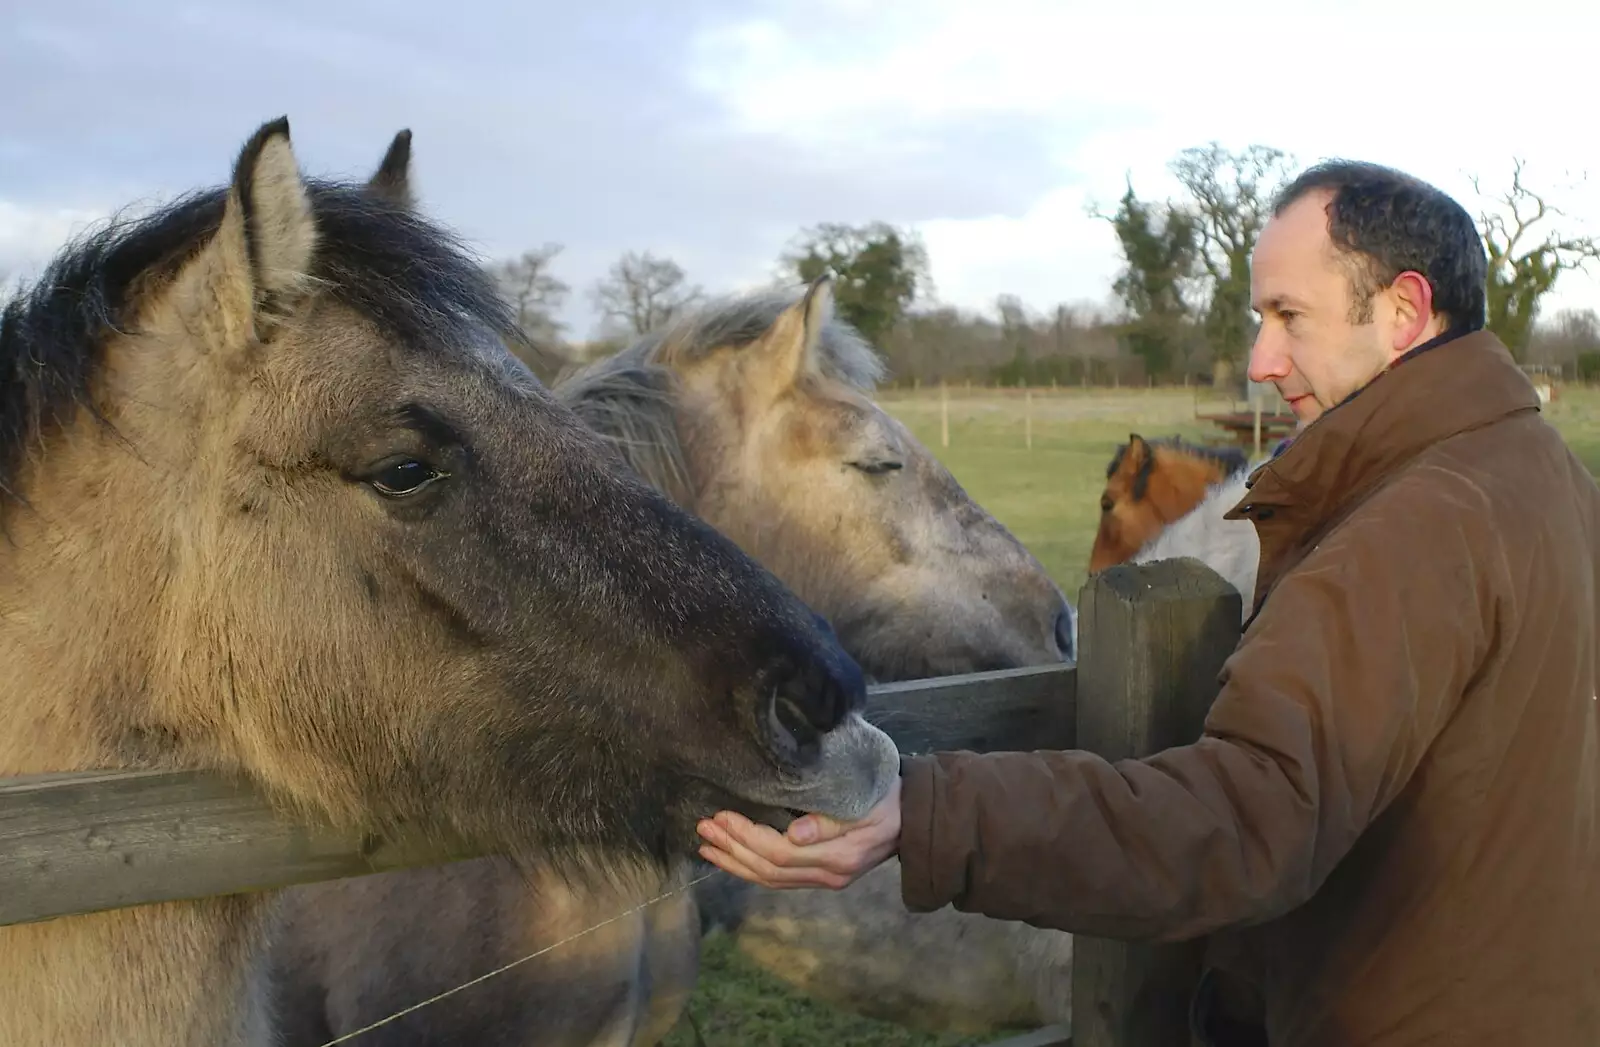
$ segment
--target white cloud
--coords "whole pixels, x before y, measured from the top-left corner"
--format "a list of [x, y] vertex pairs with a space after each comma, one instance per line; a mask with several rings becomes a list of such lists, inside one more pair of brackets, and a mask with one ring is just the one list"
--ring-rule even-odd
[[[273, 45], [314, 54], [309, 73], [289, 64], [290, 81], [226, 101], [230, 129], [259, 117], [256, 92], [308, 91], [344, 100], [322, 119], [295, 124], [312, 170], [331, 152], [359, 175], [396, 125], [417, 128], [422, 197], [434, 214], [498, 253], [556, 238], [567, 244], [557, 270], [575, 286], [565, 317], [580, 334], [591, 319], [586, 289], [623, 248], [671, 254], [713, 291], [767, 282], [779, 251], [803, 221], [913, 218], [928, 243], [940, 299], [987, 310], [999, 293], [1018, 294], [1035, 309], [1108, 294], [1118, 255], [1109, 227], [1083, 213], [1090, 200], [1113, 206], [1128, 173], [1141, 195], [1178, 193], [1165, 165], [1182, 148], [1216, 139], [1234, 149], [1256, 141], [1289, 149], [1304, 163], [1335, 153], [1390, 162], [1431, 180], [1477, 209], [1466, 172], [1479, 172], [1492, 189], [1506, 184], [1513, 154], [1528, 158], [1528, 180], [1565, 204], [1573, 231], [1600, 232], [1600, 138], [1588, 130], [1592, 50], [1600, 15], [1550, 0], [1526, 0], [1512, 9], [1416, 0], [1408, 7], [1357, 0], [1336, 5], [1236, 0], [1197, 5], [1165, 0], [1094, 4], [1066, 0], [742, 0], [743, 18], [697, 37], [687, 75], [712, 104], [677, 109], [676, 83], [640, 93], [626, 76], [642, 64], [624, 50], [582, 57], [577, 67], [604, 71], [589, 88], [558, 104], [528, 108], [525, 98], [554, 97], [533, 81], [495, 79], [494, 92], [453, 93], [454, 72], [414, 98], [379, 77], [371, 98], [347, 84], [348, 63], [325, 65], [330, 49], [313, 39]], [[34, 272], [64, 240], [116, 204], [215, 180], [227, 155], [221, 144], [195, 159], [152, 167], [99, 162], [110, 183], [52, 182], [39, 158], [69, 147], [9, 130], [0, 139], [0, 271]], [[1600, 306], [1600, 265], [1594, 274], [1565, 274], [1546, 307]], [[427, 54], [479, 71], [476, 51], [451, 38]], [[577, 133], [626, 143], [614, 152], [562, 138]], [[84, 130], [82, 142], [148, 133], [119, 124], [116, 132]], [[203, 17], [209, 32], [234, 42], [246, 30]], [[215, 138], [210, 117], [194, 116], [192, 139]], [[1588, 169], [1596, 184], [1564, 189], [1568, 174]], [[54, 56], [71, 38], [29, 38]], [[404, 68], [435, 74], [408, 46]], [[155, 123], [169, 149], [189, 136]], [[141, 89], [158, 100], [173, 86], [154, 79]], [[638, 134], [656, 118], [665, 126], [659, 142]], [[678, 57], [651, 39], [664, 66]], [[587, 35], [559, 47], [582, 53]], [[514, 209], [485, 202], [516, 197]], [[110, 46], [94, 37], [90, 57]]]
[[56, 207], [28, 205], [0, 198], [0, 281], [9, 276], [12, 281], [33, 276], [65, 242], [106, 217], [108, 211], [79, 207]]
[[[1165, 165], [1183, 148], [1216, 140], [1234, 149], [1256, 142], [1284, 148], [1304, 164], [1336, 154], [1393, 164], [1434, 182], [1475, 212], [1487, 204], [1473, 193], [1469, 175], [1478, 173], [1491, 194], [1509, 184], [1513, 155], [1526, 159], [1525, 180], [1565, 206], [1564, 229], [1600, 233], [1600, 141], [1579, 117], [1593, 95], [1591, 46], [1600, 16], [1557, 0], [1478, 8], [1438, 0], [1401, 7], [1365, 0], [1334, 5], [1230, 0], [1200, 6], [1171, 0], [1093, 6], [1061, 0], [799, 0], [768, 5], [763, 17], [719, 29], [698, 41], [696, 84], [729, 108], [739, 129], [777, 136], [814, 151], [857, 150], [898, 163], [914, 158], [918, 138], [957, 118], [1025, 119], [1044, 138], [1060, 170], [1060, 182], [1021, 214], [956, 220], [932, 214], [917, 224], [927, 239], [941, 300], [986, 309], [998, 293], [1015, 293], [1035, 307], [1106, 295], [1117, 263], [1115, 242], [1106, 224], [1083, 213], [1089, 199], [1112, 205], [1130, 175], [1140, 195], [1180, 193]], [[1600, 273], [1564, 275], [1545, 308], [1600, 307]], [[1515, 35], [1537, 44], [1498, 46]], [[1573, 184], [1587, 170], [1595, 182]]]

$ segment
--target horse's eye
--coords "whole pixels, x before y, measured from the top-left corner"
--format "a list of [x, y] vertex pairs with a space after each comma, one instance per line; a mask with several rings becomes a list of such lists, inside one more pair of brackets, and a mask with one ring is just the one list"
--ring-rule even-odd
[[903, 462], [892, 460], [863, 460], [848, 462], [850, 466], [868, 475], [882, 475], [903, 468]]
[[409, 459], [386, 466], [371, 477], [368, 482], [378, 492], [389, 497], [404, 497], [415, 493], [446, 474], [420, 461]]
[[1108, 513], [1112, 511], [1113, 505], [1112, 501], [1108, 495], [1102, 495], [1100, 506], [1103, 513]]

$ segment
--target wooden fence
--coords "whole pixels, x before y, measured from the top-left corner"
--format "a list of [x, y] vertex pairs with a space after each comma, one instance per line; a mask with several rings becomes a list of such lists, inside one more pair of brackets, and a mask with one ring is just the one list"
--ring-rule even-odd
[[[347, 833], [286, 820], [245, 783], [212, 774], [110, 771], [0, 779], [0, 926], [128, 906], [260, 890], [473, 857], [473, 851]], [[1077, 666], [1027, 668], [872, 687], [868, 714], [908, 753], [958, 749], [985, 751], [1084, 748], [1112, 760], [1141, 757], [1199, 737], [1222, 664], [1238, 640], [1241, 596], [1213, 570], [1193, 559], [1118, 566], [1089, 579], [1079, 597], [1081, 656]], [[1150, 1047], [1189, 1043], [1186, 1006], [1198, 973], [1199, 943], [1152, 946], [1078, 936], [1074, 944], [1072, 1030], [1045, 1030], [1005, 1042], [1004, 1047]]]

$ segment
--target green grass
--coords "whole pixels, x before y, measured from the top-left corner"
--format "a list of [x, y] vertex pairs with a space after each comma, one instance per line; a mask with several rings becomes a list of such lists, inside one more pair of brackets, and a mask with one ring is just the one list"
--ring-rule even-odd
[[[990, 390], [950, 391], [950, 446], [941, 447], [938, 393], [890, 394], [881, 401], [942, 459], [963, 486], [1032, 550], [1063, 589], [1074, 599], [1082, 585], [1098, 515], [1098, 498], [1111, 452], [1133, 431], [1149, 437], [1180, 434], [1196, 440], [1216, 431], [1195, 418], [1195, 395], [1181, 390], [1083, 391], [1082, 389], [1032, 395], [1032, 449], [1027, 448], [1022, 394]], [[856, 1047], [948, 1047], [985, 1042], [917, 1033], [890, 1024], [868, 1020], [804, 998], [744, 959], [722, 935], [706, 940], [700, 980], [688, 1010], [707, 1047], [798, 1047], [822, 1044]], [[1600, 473], [1600, 391], [1568, 387], [1544, 411], [1593, 473]], [[698, 1047], [690, 1021], [684, 1019], [665, 1042], [665, 1047]]]
[[697, 1026], [705, 1047], [901, 1047], [975, 1047], [996, 1038], [936, 1036], [861, 1017], [802, 996], [743, 958], [724, 935], [714, 934], [705, 940], [697, 989], [689, 1004], [689, 1018], [682, 1019], [663, 1042], [664, 1047], [700, 1047], [694, 1034]]
[[1600, 390], [1581, 388], [1562, 389], [1560, 397], [1545, 407], [1546, 417], [1560, 430], [1568, 444], [1593, 474], [1600, 476]]

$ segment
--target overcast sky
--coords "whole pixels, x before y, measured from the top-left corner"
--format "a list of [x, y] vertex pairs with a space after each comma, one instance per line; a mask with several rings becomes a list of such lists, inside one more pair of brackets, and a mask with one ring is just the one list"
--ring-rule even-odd
[[[558, 241], [556, 274], [575, 287], [563, 318], [584, 338], [596, 323], [586, 289], [623, 250], [650, 250], [675, 257], [695, 281], [716, 292], [766, 282], [784, 245], [805, 224], [881, 220], [919, 228], [928, 245], [939, 300], [982, 310], [1009, 291], [1041, 311], [1061, 301], [1105, 299], [1118, 262], [1109, 226], [1084, 215], [1087, 202], [1113, 204], [1128, 173], [1141, 194], [1178, 193], [1165, 165], [1182, 148], [1215, 139], [1234, 149], [1256, 141], [1288, 150], [1302, 163], [1337, 154], [1396, 164], [1438, 184], [1478, 211], [1468, 175], [1497, 190], [1508, 183], [1513, 155], [1527, 159], [1525, 178], [1567, 207], [1566, 229], [1600, 233], [1600, 135], [1592, 113], [1599, 12], [1562, 0], [1471, 6], [1459, 2], [1343, 3], [1017, 0], [525, 0], [490, 3], [473, 0], [205, 0], [57, 0], [10, 8], [0, 32], [0, 269], [31, 271], [73, 231], [113, 208], [224, 180], [238, 145], [260, 122], [286, 113], [301, 163], [309, 173], [364, 175], [400, 126], [414, 129], [413, 171], [424, 206], [492, 257]], [[1600, 307], [1600, 269], [1565, 275], [1546, 307]]]

